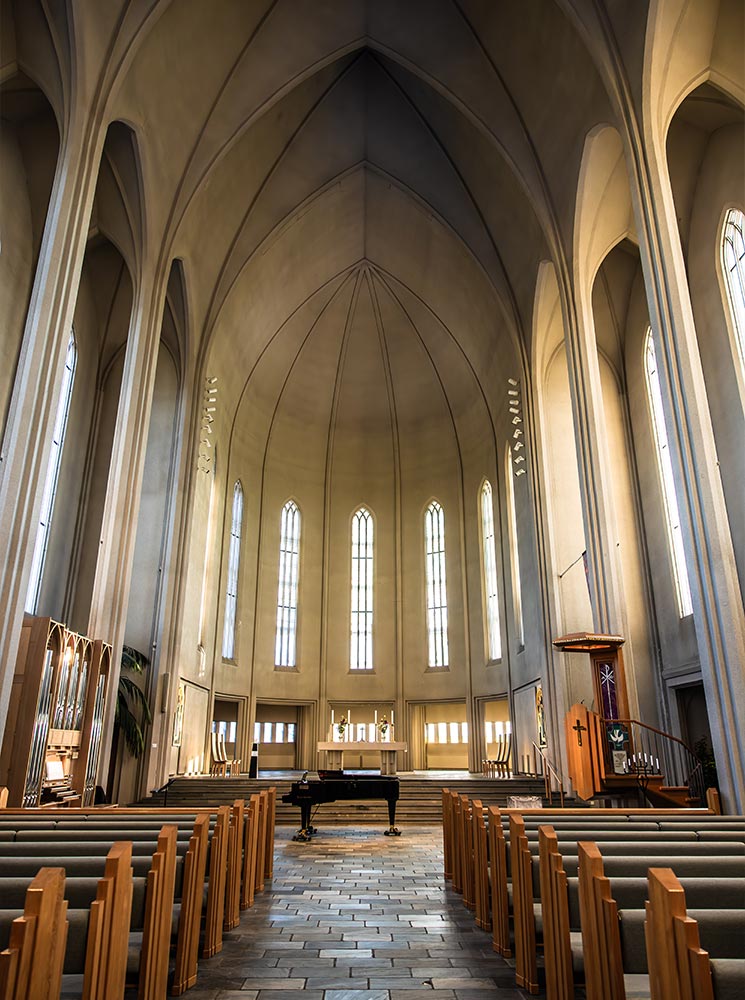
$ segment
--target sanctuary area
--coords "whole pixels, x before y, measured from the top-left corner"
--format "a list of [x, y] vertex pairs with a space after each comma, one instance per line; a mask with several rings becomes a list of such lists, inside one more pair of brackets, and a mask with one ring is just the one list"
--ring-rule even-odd
[[134, 803], [176, 776], [198, 788], [262, 772], [289, 779], [318, 768], [435, 780], [456, 770], [514, 784], [542, 775], [585, 801], [618, 801], [639, 791], [657, 805], [704, 805], [705, 788], [718, 787], [725, 813], [745, 812], [745, 297], [744, 16], [742, 0], [83, 0], [0, 0], [0, 780], [11, 807], [61, 801]]

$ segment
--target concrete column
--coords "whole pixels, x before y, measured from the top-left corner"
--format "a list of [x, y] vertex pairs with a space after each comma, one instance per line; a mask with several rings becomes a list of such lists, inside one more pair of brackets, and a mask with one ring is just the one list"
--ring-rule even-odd
[[145, 266], [143, 277], [136, 288], [126, 352], [108, 480], [88, 626], [88, 635], [104, 638], [114, 645], [110, 681], [112, 696], [108, 700], [105, 714], [99, 776], [107, 774], [113, 729], [116, 698], [112, 695], [117, 689], [130, 588], [143, 474], [158, 353], [166, 278], [156, 281]]
[[742, 725], [745, 708], [745, 617], [718, 463], [674, 203], [664, 146], [649, 138], [644, 142], [631, 134], [632, 190], [651, 322], [659, 370], [663, 402], [681, 520], [701, 669], [722, 796], [727, 813], [745, 811], [745, 730]]
[[[591, 289], [581, 290], [575, 280], [575, 315], [566, 316], [570, 309], [565, 305], [565, 343], [573, 409], [580, 484], [589, 570], [590, 595], [593, 612], [593, 628], [601, 632], [625, 634], [625, 622], [621, 568], [617, 549], [617, 531], [612, 501], [614, 486], [610, 471], [600, 374], [591, 299]], [[630, 709], [634, 711], [635, 696], [629, 691]]]
[[82, 110], [78, 119], [73, 119], [62, 141], [23, 338], [0, 461], [0, 546], [6, 555], [0, 567], [0, 731], [4, 730], [25, 604], [42, 495], [51, 450], [53, 425], [60, 395], [62, 373], [70, 330], [72, 324], [105, 130], [96, 128]]

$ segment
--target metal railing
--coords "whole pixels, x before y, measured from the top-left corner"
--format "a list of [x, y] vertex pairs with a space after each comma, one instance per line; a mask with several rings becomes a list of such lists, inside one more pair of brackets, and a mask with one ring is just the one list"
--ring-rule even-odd
[[[558, 786], [558, 792], [561, 808], [564, 808], [565, 786], [563, 777], [556, 767], [552, 764], [544, 748], [531, 741], [533, 750], [533, 771], [537, 777], [542, 776], [544, 780], [544, 796], [550, 807], [553, 803], [553, 795], [555, 794], [552, 782], [552, 777]], [[538, 761], [540, 757], [542, 767], [538, 770]]]
[[[641, 789], [645, 794], [651, 778], [662, 777], [666, 786], [687, 788], [689, 798], [702, 804], [705, 802], [705, 785], [702, 764], [691, 749], [679, 738], [633, 719], [602, 719], [602, 723], [609, 738], [604, 741], [604, 755], [607, 773], [635, 776]], [[618, 757], [614, 756], [612, 741], [615, 732]]]

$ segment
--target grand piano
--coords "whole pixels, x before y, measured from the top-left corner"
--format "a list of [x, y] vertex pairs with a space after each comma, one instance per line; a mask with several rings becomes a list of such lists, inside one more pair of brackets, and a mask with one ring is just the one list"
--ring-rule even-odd
[[282, 801], [299, 806], [301, 811], [301, 826], [297, 834], [292, 839], [296, 841], [308, 841], [316, 830], [311, 824], [311, 811], [313, 807], [328, 802], [343, 800], [350, 801], [384, 799], [388, 802], [389, 829], [384, 831], [386, 836], [400, 836], [400, 831], [395, 826], [396, 803], [399, 797], [399, 779], [394, 776], [350, 774], [337, 770], [319, 770], [319, 779], [308, 779], [307, 772], [299, 782], [293, 782], [290, 792], [282, 797]]

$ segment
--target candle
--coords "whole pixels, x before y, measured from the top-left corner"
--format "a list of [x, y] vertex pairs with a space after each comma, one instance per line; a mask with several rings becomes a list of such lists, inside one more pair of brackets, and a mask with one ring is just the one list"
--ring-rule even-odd
[[334, 710], [332, 707], [331, 712], [331, 724], [333, 728], [334, 722]]
[[392, 708], [391, 713], [391, 727], [393, 726], [394, 722], [394, 712]]
[[375, 725], [377, 725], [378, 719], [378, 714], [377, 710], [375, 710], [374, 717]]

